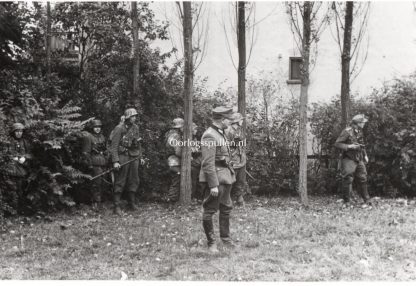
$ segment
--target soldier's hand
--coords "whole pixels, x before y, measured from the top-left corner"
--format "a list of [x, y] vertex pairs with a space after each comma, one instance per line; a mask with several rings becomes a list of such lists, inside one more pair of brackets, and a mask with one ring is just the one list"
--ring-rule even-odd
[[17, 157], [13, 157], [14, 162], [15, 161], [18, 161], [20, 159]]
[[218, 187], [213, 187], [215, 188], [211, 188], [210, 191], [211, 196], [216, 197], [217, 197], [219, 192]]
[[367, 155], [365, 155], [364, 160], [366, 164], [369, 162], [369, 159]]
[[361, 148], [362, 147], [358, 144], [350, 144], [349, 146], [348, 144], [348, 149], [351, 150], [357, 150]]
[[114, 169], [118, 170], [122, 167], [121, 166], [119, 162], [115, 162], [113, 165]]
[[26, 161], [25, 157], [21, 157], [19, 160], [20, 165], [21, 164], [24, 164], [25, 160]]
[[141, 165], [145, 165], [146, 161], [145, 159], [141, 158], [140, 161]]

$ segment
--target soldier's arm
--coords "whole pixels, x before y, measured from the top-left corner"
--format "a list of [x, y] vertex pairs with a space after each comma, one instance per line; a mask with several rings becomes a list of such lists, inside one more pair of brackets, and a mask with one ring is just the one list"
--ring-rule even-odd
[[119, 156], [118, 152], [121, 136], [122, 131], [120, 126], [116, 126], [114, 130], [113, 137], [111, 141], [110, 149], [112, 161], [114, 163], [119, 162]]
[[337, 139], [334, 145], [335, 147], [344, 151], [347, 151], [349, 145], [346, 143], [349, 137], [349, 133], [344, 129], [341, 133], [339, 137]]
[[201, 170], [205, 173], [205, 177], [207, 181], [209, 188], [213, 188], [218, 187], [219, 184], [215, 165], [215, 158], [216, 152], [215, 139], [207, 136], [207, 137], [202, 139], [201, 142], [202, 159], [201, 166]]

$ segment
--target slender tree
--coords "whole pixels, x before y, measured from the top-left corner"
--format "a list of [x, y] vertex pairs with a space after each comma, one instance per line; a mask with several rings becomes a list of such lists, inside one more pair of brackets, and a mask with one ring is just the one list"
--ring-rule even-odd
[[[184, 100], [184, 123], [183, 138], [184, 142], [189, 142], [192, 138], [192, 123], [193, 101], [193, 78], [194, 74], [192, 36], [193, 31], [192, 20], [192, 3], [189, 1], [183, 1], [183, 33], [184, 55], [184, 92], [183, 96]], [[188, 204], [191, 200], [191, 193], [192, 189], [191, 178], [191, 150], [188, 145], [186, 148], [183, 148], [181, 162], [181, 171], [180, 194], [180, 204]]]
[[[238, 53], [239, 57], [238, 66], [238, 110], [245, 118], [246, 112], [246, 92], [245, 88], [246, 76], [246, 28], [245, 7], [246, 3], [243, 1], [237, 3], [237, 10], [238, 26], [237, 31]], [[244, 118], [243, 125], [243, 136], [245, 139], [246, 125], [246, 121]]]
[[349, 119], [350, 115], [350, 64], [351, 56], [350, 58], [351, 48], [351, 37], [353, 25], [353, 12], [354, 2], [350, 1], [346, 2], [345, 24], [344, 35], [343, 50], [341, 58], [341, 95], [342, 121], [342, 127], [345, 128]]
[[133, 88], [132, 99], [136, 107], [140, 101], [140, 57], [139, 50], [140, 52], [139, 43], [139, 23], [137, 7], [137, 2], [132, 0], [131, 5], [131, 14], [132, 26], [133, 48]]
[[342, 116], [341, 120], [342, 128], [346, 126], [349, 120], [351, 107], [350, 88], [351, 83], [358, 75], [361, 71], [367, 58], [368, 52], [369, 36], [366, 37], [367, 26], [369, 17], [370, 6], [370, 2], [355, 2], [349, 1], [347, 2], [333, 2], [331, 6], [334, 18], [335, 33], [331, 31], [334, 38], [338, 45], [341, 59], [341, 102]]
[[[319, 40], [319, 36], [328, 22], [328, 16], [326, 12], [320, 21], [318, 20], [320, 9], [322, 6], [322, 2], [314, 2], [306, 1], [304, 2], [290, 2], [286, 4], [288, 14], [290, 19], [292, 31], [294, 35], [296, 43], [302, 57], [302, 63], [300, 69], [301, 82], [299, 106], [299, 183], [298, 190], [303, 205], [308, 205], [307, 186], [307, 151], [308, 149], [307, 138], [308, 130], [307, 132], [308, 120], [307, 115], [308, 101], [309, 77], [310, 75], [311, 45]], [[298, 23], [302, 21], [302, 26]]]
[[48, 0], [46, 10], [47, 13], [46, 16], [46, 58], [47, 72], [47, 76], [48, 92], [50, 92], [51, 84], [50, 80], [51, 70], [51, 10], [50, 3]]

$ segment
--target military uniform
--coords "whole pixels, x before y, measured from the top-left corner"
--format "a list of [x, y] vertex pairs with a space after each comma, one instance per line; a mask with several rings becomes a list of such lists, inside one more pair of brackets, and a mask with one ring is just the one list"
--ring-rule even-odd
[[231, 163], [236, 174], [236, 182], [233, 184], [231, 193], [237, 198], [237, 203], [243, 203], [244, 201], [243, 196], [245, 191], [247, 182], [246, 181], [246, 172], [245, 167], [247, 159], [245, 150], [245, 146], [241, 146], [242, 139], [241, 132], [241, 128], [239, 128], [236, 133], [230, 131], [226, 133], [231, 143], [230, 145], [231, 155]]
[[[139, 177], [138, 173], [139, 165], [139, 158], [141, 155], [139, 127], [134, 123], [122, 122], [114, 128], [111, 134], [111, 144], [110, 142], [111, 159], [113, 164], [118, 163], [121, 165], [133, 159], [137, 159], [123, 166], [117, 171], [115, 172], [114, 195], [115, 213], [119, 213], [119, 207], [121, 194], [125, 188], [128, 193], [129, 205], [132, 209], [136, 209], [135, 202], [135, 195], [139, 186]], [[136, 111], [134, 115], [138, 115]]]
[[[204, 133], [201, 139], [202, 161], [199, 181], [205, 184], [203, 207], [203, 213], [202, 217], [204, 230], [206, 235], [209, 247], [215, 246], [215, 241], [212, 217], [219, 209], [219, 217], [220, 237], [224, 243], [231, 243], [230, 234], [230, 215], [232, 208], [232, 201], [230, 195], [231, 187], [235, 180], [235, 174], [230, 164], [231, 158], [231, 152], [224, 131], [213, 124]], [[232, 115], [232, 109], [217, 107], [213, 113], [228, 115]], [[216, 187], [218, 188], [218, 196], [214, 197], [211, 193], [211, 189]]]
[[12, 134], [10, 137], [9, 142], [6, 143], [5, 148], [5, 152], [7, 155], [7, 167], [5, 170], [5, 174], [8, 178], [6, 184], [10, 190], [8, 193], [12, 207], [16, 210], [18, 209], [21, 202], [24, 195], [24, 187], [28, 173], [29, 162], [32, 158], [31, 151], [32, 147], [28, 140], [24, 139], [23, 137], [19, 138], [16, 138], [13, 133], [18, 130], [24, 130], [23, 124], [17, 123], [13, 124]]
[[[336, 147], [342, 150], [341, 171], [343, 198], [345, 202], [349, 202], [350, 198], [350, 193], [352, 189], [352, 185], [355, 175], [360, 192], [360, 194], [366, 203], [370, 198], [367, 189], [367, 173], [364, 160], [367, 155], [365, 150], [362, 130], [353, 126], [349, 126], [343, 130], [336, 141], [335, 146]], [[362, 145], [359, 149], [353, 150], [348, 147], [352, 144]]]
[[[107, 164], [106, 154], [105, 137], [101, 134], [87, 132], [85, 137], [83, 139], [82, 152], [86, 158], [86, 162], [89, 167], [91, 176], [96, 176], [104, 172], [106, 168]], [[102, 198], [102, 191], [105, 186], [105, 182], [103, 176], [102, 176], [95, 179], [91, 189], [92, 201], [96, 203], [100, 203]]]
[[166, 145], [169, 150], [169, 154], [168, 163], [171, 174], [171, 183], [167, 194], [167, 198], [169, 202], [176, 202], [179, 200], [180, 192], [180, 174], [181, 164], [182, 146], [179, 146], [178, 142], [182, 142], [182, 134], [179, 128], [174, 128], [169, 130], [166, 134]]

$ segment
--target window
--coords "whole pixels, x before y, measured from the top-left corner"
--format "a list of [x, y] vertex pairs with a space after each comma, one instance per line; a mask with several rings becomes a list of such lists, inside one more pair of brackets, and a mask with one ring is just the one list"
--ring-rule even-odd
[[289, 84], [300, 84], [301, 82], [301, 71], [302, 57], [290, 57], [289, 60], [289, 80], [286, 82]]

